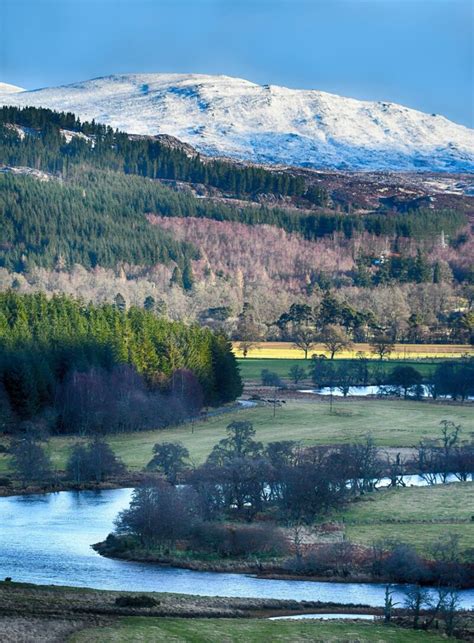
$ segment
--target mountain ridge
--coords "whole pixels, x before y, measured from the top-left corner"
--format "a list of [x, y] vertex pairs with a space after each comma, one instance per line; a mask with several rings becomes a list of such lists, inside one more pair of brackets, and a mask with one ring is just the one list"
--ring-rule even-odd
[[15, 105], [33, 105], [74, 112], [83, 119], [99, 121], [136, 135], [171, 135], [193, 146], [201, 153], [257, 162], [305, 167], [358, 170], [474, 172], [474, 132], [439, 115], [430, 115], [390, 102], [362, 101], [316, 90], [300, 90], [272, 85], [260, 85], [244, 79], [200, 74], [115, 74], [59, 87], [9, 93], [0, 93], [0, 103]]
[[9, 93], [17, 93], [27, 91], [24, 88], [14, 85], [8, 83], [0, 82], [0, 94]]

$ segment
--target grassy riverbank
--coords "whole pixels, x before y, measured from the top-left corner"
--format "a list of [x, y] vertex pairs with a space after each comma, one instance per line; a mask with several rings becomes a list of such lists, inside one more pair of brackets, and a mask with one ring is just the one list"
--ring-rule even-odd
[[[474, 429], [474, 415], [472, 405], [422, 402], [397, 400], [337, 400], [331, 414], [328, 399], [287, 399], [284, 405], [277, 408], [274, 418], [272, 404], [220, 414], [199, 422], [172, 427], [163, 430], [117, 434], [107, 438], [116, 454], [122, 458], [127, 467], [133, 470], [140, 470], [151, 460], [153, 444], [163, 441], [180, 441], [185, 445], [196, 463], [203, 462], [215, 444], [225, 436], [226, 426], [233, 420], [247, 420], [252, 422], [256, 431], [256, 439], [265, 443], [278, 440], [298, 440], [305, 446], [319, 444], [339, 444], [363, 439], [369, 432], [379, 447], [413, 447], [422, 438], [439, 438], [439, 422], [445, 419], [463, 425], [463, 437], [467, 437]], [[48, 449], [55, 467], [60, 470], [64, 469], [70, 447], [78, 438], [69, 436], [65, 437], [53, 436], [50, 440]], [[0, 459], [0, 473], [9, 472], [9, 455], [1, 454]], [[0, 442], [8, 442], [4, 437]]]

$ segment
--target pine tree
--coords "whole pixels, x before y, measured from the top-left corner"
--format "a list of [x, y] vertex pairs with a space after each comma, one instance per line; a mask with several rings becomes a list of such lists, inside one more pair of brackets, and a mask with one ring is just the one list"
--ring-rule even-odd
[[153, 311], [155, 308], [156, 304], [155, 300], [153, 296], [150, 295], [145, 298], [143, 306], [146, 311]]
[[193, 274], [192, 272], [192, 268], [189, 262], [186, 262], [183, 270], [182, 277], [182, 285], [185, 290], [191, 290], [193, 286], [194, 280]]
[[114, 299], [114, 302], [116, 307], [120, 312], [124, 312], [126, 309], [126, 303], [125, 299], [121, 293], [117, 293], [117, 294]]
[[183, 281], [182, 274], [178, 266], [176, 266], [173, 271], [170, 281], [170, 285], [173, 286], [175, 285], [181, 287], [183, 286]]

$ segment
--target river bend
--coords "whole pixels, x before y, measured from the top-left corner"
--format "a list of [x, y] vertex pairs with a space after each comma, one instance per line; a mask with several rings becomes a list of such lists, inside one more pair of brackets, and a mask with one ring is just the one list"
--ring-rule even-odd
[[[238, 574], [193, 571], [150, 564], [114, 560], [102, 557], [91, 549], [90, 545], [104, 539], [113, 528], [113, 521], [119, 511], [128, 507], [132, 489], [120, 489], [97, 492], [91, 491], [50, 493], [0, 498], [0, 578], [9, 576], [16, 581], [126, 591], [158, 591], [211, 596], [263, 598], [337, 602], [342, 604], [362, 603], [374, 606], [382, 606], [385, 586], [381, 584], [338, 583], [260, 579], [248, 575]], [[462, 607], [474, 609], [474, 590], [465, 590], [461, 593]], [[403, 592], [398, 587], [393, 599], [398, 602], [403, 601]]]

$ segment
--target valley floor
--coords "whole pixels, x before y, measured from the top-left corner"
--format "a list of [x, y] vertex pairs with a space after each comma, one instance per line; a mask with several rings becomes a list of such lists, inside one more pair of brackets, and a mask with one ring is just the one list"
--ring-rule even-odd
[[[307, 395], [297, 395], [292, 392], [278, 392], [278, 397], [285, 400], [274, 411], [272, 401], [273, 391], [267, 390], [268, 399], [251, 408], [232, 409], [228, 412], [209, 416], [205, 419], [160, 430], [113, 434], [107, 438], [114, 451], [132, 472], [142, 470], [151, 459], [154, 443], [180, 441], [189, 451], [194, 462], [201, 463], [206, 459], [214, 445], [226, 435], [226, 425], [235, 420], [247, 420], [253, 423], [256, 433], [255, 439], [266, 443], [282, 439], [299, 441], [303, 446], [340, 444], [364, 439], [369, 433], [380, 448], [399, 450], [412, 449], [422, 438], [435, 439], [440, 438], [440, 422], [447, 419], [462, 426], [461, 438], [466, 439], [474, 429], [474, 408], [472, 403], [449, 403], [425, 401], [409, 401], [394, 399], [337, 399], [331, 412], [329, 400]], [[49, 442], [48, 451], [57, 470], [64, 470], [71, 445], [78, 441], [77, 436], [52, 436]], [[9, 475], [9, 456], [0, 452], [0, 475]], [[0, 442], [6, 444], [7, 440], [3, 437]]]

